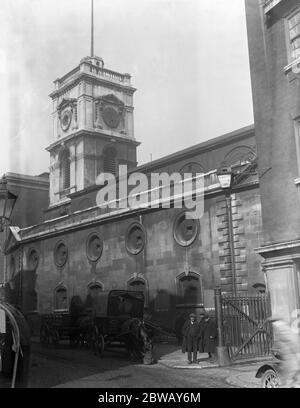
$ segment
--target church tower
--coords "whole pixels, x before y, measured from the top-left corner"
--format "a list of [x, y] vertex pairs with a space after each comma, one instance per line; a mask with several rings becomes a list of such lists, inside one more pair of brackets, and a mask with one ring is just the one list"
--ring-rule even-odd
[[91, 56], [82, 59], [77, 67], [54, 81], [55, 89], [50, 95], [53, 102], [53, 141], [47, 149], [50, 153], [50, 207], [68, 201], [68, 195], [86, 188], [94, 184], [98, 175], [103, 171], [117, 174], [117, 169], [120, 164], [126, 164], [129, 170], [137, 166], [136, 153], [136, 148], [139, 143], [134, 139], [133, 102], [133, 95], [136, 90], [131, 84], [131, 76], [113, 71], [104, 67], [104, 59], [94, 56], [93, 45], [93, 8], [92, 10], [92, 29]]

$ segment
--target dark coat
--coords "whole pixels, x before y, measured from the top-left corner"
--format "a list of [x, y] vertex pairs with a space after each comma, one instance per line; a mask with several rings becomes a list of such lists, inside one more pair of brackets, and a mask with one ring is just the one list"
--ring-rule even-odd
[[[182, 345], [182, 351], [184, 354], [187, 350], [187, 339], [190, 338], [191, 338], [190, 331], [191, 327], [191, 323], [190, 320], [189, 320], [185, 322], [182, 329], [183, 340]], [[194, 325], [195, 325], [194, 337], [197, 339], [197, 343], [198, 342], [200, 335], [200, 325], [199, 323], [195, 321]]]
[[185, 319], [183, 315], [179, 315], [176, 319], [175, 321], [174, 328], [176, 336], [178, 340], [181, 340], [183, 336], [182, 332], [183, 326], [185, 322]]
[[217, 341], [217, 328], [215, 319], [211, 318], [207, 321], [203, 320], [201, 324], [201, 343], [200, 350], [201, 352], [210, 353], [215, 353], [216, 349]]

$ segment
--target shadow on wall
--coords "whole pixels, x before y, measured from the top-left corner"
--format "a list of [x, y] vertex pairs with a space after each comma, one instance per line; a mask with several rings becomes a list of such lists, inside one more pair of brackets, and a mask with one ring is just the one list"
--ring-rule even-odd
[[193, 302], [193, 301], [187, 302], [187, 298], [174, 295], [165, 290], [160, 290], [156, 297], [149, 302], [148, 308], [146, 308], [148, 319], [156, 325], [163, 329], [176, 335], [177, 339], [181, 334], [181, 329], [184, 322], [188, 317], [191, 312], [195, 313], [199, 319], [204, 313], [204, 307], [202, 303]]
[[[177, 295], [171, 293], [166, 289], [161, 289], [157, 291], [155, 297], [148, 298], [148, 289], [144, 282], [140, 281], [133, 286], [131, 281], [127, 289], [131, 290], [144, 292], [145, 298], [145, 318], [155, 325], [165, 330], [174, 334], [178, 326], [178, 320], [186, 319], [191, 312], [195, 312], [199, 319], [204, 313], [204, 304], [206, 299], [206, 308], [208, 307], [206, 296], [203, 298], [202, 289], [198, 277], [190, 275], [179, 278], [177, 290]], [[26, 271], [26, 281], [22, 278], [22, 274], [18, 273], [14, 275], [13, 279], [4, 286], [5, 297], [8, 302], [14, 305], [20, 305], [24, 313], [28, 316], [32, 329], [35, 334], [39, 334], [39, 316], [37, 312], [37, 295], [35, 287], [36, 279], [36, 273], [33, 271]], [[94, 300], [103, 289], [102, 284], [95, 282], [88, 285], [85, 298], [81, 298], [77, 299], [84, 309], [91, 309]], [[69, 311], [72, 299], [68, 296], [67, 289], [58, 287], [54, 297], [55, 304], [53, 309]]]

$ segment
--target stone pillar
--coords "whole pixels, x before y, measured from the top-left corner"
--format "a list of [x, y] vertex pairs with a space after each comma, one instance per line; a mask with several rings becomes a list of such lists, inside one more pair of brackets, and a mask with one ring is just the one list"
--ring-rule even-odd
[[[233, 240], [234, 254], [235, 270], [235, 276], [236, 288], [238, 293], [247, 291], [248, 287], [246, 256], [246, 243], [244, 235], [243, 216], [239, 210], [242, 205], [241, 200], [238, 199], [236, 193], [231, 193], [231, 210], [232, 214]], [[217, 200], [217, 224], [219, 248], [220, 270], [222, 292], [228, 293], [232, 293], [233, 278], [232, 273], [232, 264], [230, 247], [229, 224], [227, 208], [225, 197], [223, 196]]]
[[300, 308], [300, 240], [286, 243], [274, 244], [260, 248], [256, 251], [265, 259], [262, 264], [263, 269], [266, 275], [267, 287], [270, 294], [271, 302], [272, 315], [282, 318], [289, 322], [291, 321], [291, 316], [293, 311]]

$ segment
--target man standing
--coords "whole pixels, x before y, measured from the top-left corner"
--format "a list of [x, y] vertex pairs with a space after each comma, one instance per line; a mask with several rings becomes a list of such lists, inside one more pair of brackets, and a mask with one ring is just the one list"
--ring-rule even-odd
[[217, 332], [217, 328], [215, 319], [211, 317], [207, 314], [205, 314], [204, 317], [203, 322], [201, 326], [202, 348], [202, 351], [209, 354], [208, 355], [209, 359], [214, 359], [215, 357], [216, 350]]
[[[187, 350], [188, 356], [188, 364], [197, 363], [197, 357], [198, 343], [200, 332], [200, 325], [196, 320], [196, 316], [193, 312], [189, 316], [189, 320], [186, 321], [182, 329], [183, 340], [182, 347], [182, 351], [184, 354]], [[193, 354], [193, 360], [191, 359]]]

